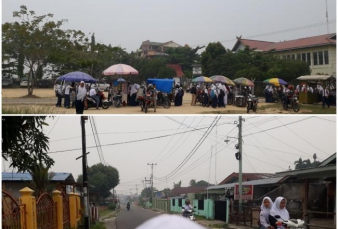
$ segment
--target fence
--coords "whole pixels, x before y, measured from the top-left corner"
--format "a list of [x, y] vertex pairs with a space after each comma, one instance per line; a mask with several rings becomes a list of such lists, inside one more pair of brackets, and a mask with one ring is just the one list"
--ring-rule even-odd
[[39, 197], [37, 203], [33, 195], [32, 197], [33, 191], [27, 187], [19, 191], [21, 194], [19, 205], [12, 196], [4, 191], [2, 191], [2, 228], [9, 229], [61, 229], [73, 227], [73, 228], [77, 227], [81, 217], [79, 209], [80, 209], [80, 200], [79, 196], [73, 193], [69, 193], [69, 198], [64, 194], [59, 191], [54, 191], [52, 197], [48, 194], [43, 194]]

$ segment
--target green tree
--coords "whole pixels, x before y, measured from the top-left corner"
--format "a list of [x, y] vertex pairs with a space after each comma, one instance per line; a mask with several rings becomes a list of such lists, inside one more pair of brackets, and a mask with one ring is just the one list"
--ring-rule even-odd
[[41, 163], [39, 163], [33, 166], [28, 170], [32, 177], [32, 181], [30, 182], [29, 186], [33, 191], [34, 189], [34, 196], [37, 198], [43, 194], [44, 193], [51, 193], [54, 187], [55, 186], [50, 184], [52, 183], [50, 182], [55, 175], [56, 174], [52, 172], [48, 172], [50, 168], [45, 166]]
[[[101, 197], [105, 198], [111, 195], [111, 194], [110, 190], [116, 187], [119, 183], [119, 173], [117, 169], [111, 166], [104, 166], [103, 164], [99, 163], [88, 168], [87, 172], [88, 174], [88, 183], [94, 187], [89, 188], [95, 192], [99, 193]], [[83, 176], [79, 174], [77, 181], [78, 182], [83, 182]]]
[[191, 187], [192, 187], [196, 186], [196, 179], [192, 179], [189, 183]]
[[[195, 183], [197, 184], [194, 186], [200, 186], [198, 187], [204, 186], [208, 186], [208, 182], [204, 181], [205, 180], [201, 180]], [[209, 185], [211, 185], [210, 183]]]
[[49, 145], [49, 139], [43, 131], [43, 126], [49, 125], [45, 122], [46, 116], [2, 116], [2, 157], [7, 161], [10, 157], [11, 161], [10, 166], [16, 169], [20, 172], [33, 171], [37, 165], [43, 165], [48, 168], [54, 165], [54, 160], [48, 155]]
[[180, 181], [177, 183], [174, 182], [173, 184], [175, 185], [172, 187], [176, 188], [180, 188], [181, 186], [181, 181]]

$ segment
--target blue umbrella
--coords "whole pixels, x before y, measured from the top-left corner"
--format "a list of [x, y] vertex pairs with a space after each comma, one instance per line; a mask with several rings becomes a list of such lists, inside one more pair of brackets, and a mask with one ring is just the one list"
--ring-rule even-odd
[[122, 78], [119, 78], [115, 81], [120, 82], [125, 82], [126, 80]]
[[83, 81], [87, 83], [95, 83], [98, 81], [91, 76], [86, 73], [80, 72], [70, 72], [58, 78], [61, 80], [73, 82], [79, 82]]

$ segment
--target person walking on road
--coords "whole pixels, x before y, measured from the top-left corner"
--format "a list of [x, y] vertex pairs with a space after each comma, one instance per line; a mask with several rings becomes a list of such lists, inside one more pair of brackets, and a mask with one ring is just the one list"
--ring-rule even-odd
[[196, 102], [197, 89], [195, 84], [193, 84], [190, 90], [191, 96], [192, 94], [191, 106], [195, 106]]
[[81, 81], [79, 86], [77, 87], [76, 102], [76, 114], [83, 114], [84, 108], [84, 102], [86, 98], [87, 92], [84, 81]]

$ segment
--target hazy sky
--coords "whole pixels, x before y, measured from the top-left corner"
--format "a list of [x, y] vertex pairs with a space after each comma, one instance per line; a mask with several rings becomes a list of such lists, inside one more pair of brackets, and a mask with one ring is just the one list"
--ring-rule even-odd
[[[135, 193], [137, 184], [139, 194], [143, 187], [142, 181], [146, 176], [149, 180], [151, 170], [147, 163], [158, 163], [154, 168], [154, 177], [159, 178], [166, 177], [188, 157], [189, 159], [177, 173], [165, 180], [153, 182], [156, 188], [161, 189], [168, 187], [173, 188], [173, 183], [182, 180], [182, 187], [188, 186], [191, 179], [204, 180], [214, 183], [218, 183], [233, 172], [238, 172], [238, 162], [235, 158], [236, 151], [234, 146], [238, 139], [230, 138], [228, 145], [223, 141], [228, 137], [238, 137], [238, 129], [233, 121], [238, 121], [238, 116], [222, 116], [203, 142], [203, 136], [218, 116], [95, 116], [93, 123], [91, 118], [86, 124], [88, 161], [89, 166], [102, 162], [115, 167], [119, 170], [121, 184], [117, 188], [118, 193]], [[276, 116], [262, 116], [243, 116], [247, 119], [243, 124], [243, 172], [258, 173], [272, 173], [287, 170], [290, 165], [293, 170], [295, 161], [300, 158], [313, 160], [312, 156], [315, 152], [320, 161], [336, 152], [336, 116]], [[52, 119], [48, 117], [49, 126], [44, 129], [45, 133], [50, 137], [50, 156], [55, 160], [55, 164], [50, 171], [72, 173], [75, 179], [82, 173], [82, 160], [76, 160], [82, 153], [80, 117], [76, 116], [59, 116]], [[94, 123], [96, 127], [103, 156], [100, 157], [93, 136]], [[6, 171], [11, 171], [7, 162], [2, 164]], [[190, 159], [187, 155], [194, 152]], [[213, 156], [210, 161], [211, 149]], [[200, 147], [196, 147], [200, 141]]]
[[[323, 34], [327, 34], [326, 19], [326, 7], [325, 0], [217, 0], [211, 1], [193, 0], [100, 0], [96, 1], [82, 0], [51, 0], [47, 2], [43, 0], [2, 0], [2, 23], [14, 21], [12, 13], [19, 10], [20, 5], [26, 5], [28, 9], [35, 11], [36, 15], [43, 15], [49, 13], [54, 14], [54, 20], [66, 19], [70, 20], [62, 28], [67, 29], [74, 29], [83, 31], [90, 37], [89, 33], [95, 33], [96, 41], [124, 48], [129, 52], [138, 49], [143, 41], [148, 40], [159, 42], [174, 41], [181, 45], [188, 44], [193, 47], [200, 45], [206, 45], [210, 42], [222, 41], [225, 47], [231, 49], [236, 41], [236, 36], [260, 40], [275, 41], [287, 40]], [[329, 32], [336, 32], [336, 0], [328, 0]], [[319, 27], [317, 23], [324, 23]]]

